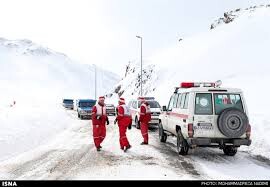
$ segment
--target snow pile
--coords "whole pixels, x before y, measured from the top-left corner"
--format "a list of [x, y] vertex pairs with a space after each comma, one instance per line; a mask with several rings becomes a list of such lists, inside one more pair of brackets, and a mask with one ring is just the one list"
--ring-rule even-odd
[[[95, 66], [89, 66], [73, 62], [67, 56], [36, 44], [28, 40], [9, 40], [1, 38], [0, 41], [0, 101], [0, 147], [2, 148], [0, 154], [0, 160], [5, 159], [9, 157], [31, 149], [47, 140], [69, 125], [69, 119], [65, 112], [61, 106], [62, 99], [65, 98], [75, 99], [80, 98], [94, 98]], [[103, 94], [119, 81], [118, 75], [97, 68], [97, 94]]]
[[[155, 65], [151, 76], [156, 78], [151, 80], [147, 84], [152, 86], [149, 90], [149, 86], [144, 86], [149, 95], [154, 95], [162, 105], [166, 105], [175, 87], [184, 81], [211, 81], [222, 80], [224, 87], [232, 87], [241, 88], [244, 92], [247, 104], [249, 110], [250, 122], [252, 126], [252, 138], [253, 142], [251, 146], [241, 148], [244, 150], [270, 158], [270, 139], [267, 133], [270, 129], [269, 116], [269, 110], [270, 102], [268, 95], [269, 89], [267, 86], [270, 80], [270, 66], [269, 62], [268, 51], [270, 40], [270, 25], [269, 21], [270, 15], [270, 8], [266, 6], [259, 8], [254, 12], [240, 16], [231, 23], [226, 25], [221, 25], [215, 29], [209, 31], [181, 41], [178, 45], [171, 48], [149, 59], [148, 63]], [[135, 73], [121, 82], [127, 84], [120, 87], [127, 88], [124, 92], [123, 96], [127, 98], [132, 97], [133, 90], [137, 89], [134, 84], [130, 84], [129, 80], [132, 75], [134, 81]]]

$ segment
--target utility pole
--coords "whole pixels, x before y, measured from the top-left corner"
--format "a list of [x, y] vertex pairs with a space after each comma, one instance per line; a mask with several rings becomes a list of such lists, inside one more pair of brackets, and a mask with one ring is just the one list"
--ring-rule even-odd
[[95, 89], [95, 100], [97, 100], [97, 69], [95, 64], [93, 64], [94, 70], [94, 81], [95, 87], [94, 85]]
[[141, 94], [139, 95], [143, 96], [143, 94], [142, 90], [143, 92], [142, 87], [142, 37], [140, 36], [135, 36], [141, 40], [141, 78], [140, 76], [141, 80], [140, 83], [141, 81], [140, 85], [141, 83]]

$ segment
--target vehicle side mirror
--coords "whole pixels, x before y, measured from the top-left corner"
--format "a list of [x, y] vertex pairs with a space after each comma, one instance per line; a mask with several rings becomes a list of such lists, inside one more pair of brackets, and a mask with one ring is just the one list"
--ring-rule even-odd
[[167, 110], [166, 106], [162, 106], [162, 110], [164, 111], [168, 111]]

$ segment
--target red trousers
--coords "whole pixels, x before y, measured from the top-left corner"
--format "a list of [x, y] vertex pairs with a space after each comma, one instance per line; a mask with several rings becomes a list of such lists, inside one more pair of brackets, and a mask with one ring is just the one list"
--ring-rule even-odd
[[118, 125], [119, 127], [119, 133], [120, 137], [119, 140], [121, 149], [125, 149], [123, 148], [130, 145], [126, 135], [126, 130], [127, 132], [128, 125], [124, 124]]
[[142, 121], [140, 125], [141, 131], [141, 133], [143, 137], [145, 143], [148, 143], [148, 123], [143, 122]]
[[106, 135], [106, 129], [105, 125], [93, 125], [93, 135], [95, 146], [98, 148], [103, 141]]

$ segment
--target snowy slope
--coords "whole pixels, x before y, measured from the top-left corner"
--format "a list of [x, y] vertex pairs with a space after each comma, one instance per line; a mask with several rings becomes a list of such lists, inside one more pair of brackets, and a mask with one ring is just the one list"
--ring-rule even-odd
[[[0, 78], [1, 84], [0, 91], [6, 93], [11, 97], [18, 100], [20, 96], [40, 100], [43, 93], [47, 92], [47, 97], [42, 97], [42, 99], [49, 98], [50, 101], [53, 98], [58, 99], [62, 97], [88, 97], [86, 96], [94, 97], [94, 67], [75, 63], [63, 54], [57, 53], [51, 50], [35, 44], [28, 40], [21, 40], [13, 41], [2, 39], [0, 39], [0, 56], [1, 62], [0, 66], [1, 70]], [[118, 76], [112, 73], [97, 68], [98, 94], [105, 94], [106, 90], [110, 89], [112, 84], [116, 83], [118, 80]], [[21, 93], [15, 95], [13, 93]], [[32, 90], [30, 92], [26, 90]], [[65, 96], [64, 93], [68, 93]], [[103, 84], [105, 82], [108, 84]]]
[[[240, 14], [234, 21], [229, 24], [221, 24], [216, 28], [204, 33], [194, 36], [190, 38], [186, 38], [175, 46], [152, 57], [147, 59], [144, 63], [144, 67], [147, 71], [152, 67], [151, 79], [143, 86], [146, 95], [153, 95], [159, 100], [162, 105], [166, 105], [170, 96], [173, 92], [174, 87], [179, 85], [183, 81], [211, 81], [222, 80], [224, 87], [237, 87], [243, 90], [246, 97], [252, 128], [252, 136], [253, 142], [250, 147], [242, 147], [243, 150], [262, 155], [270, 158], [270, 139], [267, 133], [270, 129], [269, 110], [270, 101], [268, 98], [268, 86], [270, 79], [270, 68], [268, 50], [269, 52], [270, 34], [270, 6], [262, 6], [253, 11], [246, 11]], [[128, 74], [116, 87], [120, 85], [123, 96], [127, 98], [134, 97], [134, 92], [138, 75], [140, 71], [138, 65], [130, 65], [136, 67], [136, 71], [130, 71]]]
[[[9, 40], [2, 38], [0, 40], [0, 105], [0, 160], [5, 159], [40, 145], [70, 125], [70, 120], [61, 106], [62, 98], [94, 98], [94, 67], [76, 63], [71, 60], [65, 55], [46, 48], [27, 40]], [[107, 89], [111, 89], [111, 86], [117, 83], [119, 79], [117, 75], [97, 68], [97, 94], [105, 94]], [[17, 103], [11, 108], [14, 100]]]
[[270, 7], [270, 4], [266, 5], [252, 6], [251, 7], [243, 9], [239, 8], [229, 12], [224, 12], [224, 15], [218, 19], [214, 21], [215, 22], [211, 24], [210, 29], [213, 29], [220, 25], [225, 24], [231, 23], [232, 22], [240, 16], [248, 16], [254, 12], [261, 8], [265, 8]]

